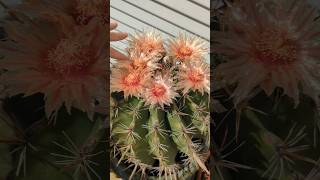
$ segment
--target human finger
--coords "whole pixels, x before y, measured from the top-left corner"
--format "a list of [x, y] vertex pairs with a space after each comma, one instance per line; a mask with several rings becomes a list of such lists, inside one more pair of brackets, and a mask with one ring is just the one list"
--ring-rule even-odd
[[128, 33], [122, 32], [110, 32], [110, 41], [117, 41], [125, 39], [128, 35]]
[[128, 60], [128, 57], [123, 54], [120, 52], [111, 47], [110, 48], [110, 57], [115, 59], [122, 60]]

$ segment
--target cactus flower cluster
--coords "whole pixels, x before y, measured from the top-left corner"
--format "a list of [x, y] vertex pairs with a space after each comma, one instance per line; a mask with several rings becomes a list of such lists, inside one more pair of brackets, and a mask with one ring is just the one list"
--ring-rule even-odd
[[[175, 38], [165, 41], [157, 31], [151, 30], [137, 33], [130, 38], [127, 50], [130, 61], [118, 61], [112, 64], [111, 79], [111, 134], [112, 156], [115, 163], [115, 169], [119, 172], [123, 170], [129, 180], [142, 177], [147, 179], [158, 178], [184, 179], [193, 175], [199, 170], [209, 175], [206, 163], [208, 158], [210, 117], [209, 112], [209, 67], [204, 57], [207, 52], [206, 43], [200, 38], [185, 34], [180, 34]], [[127, 167], [126, 173], [121, 166]]]

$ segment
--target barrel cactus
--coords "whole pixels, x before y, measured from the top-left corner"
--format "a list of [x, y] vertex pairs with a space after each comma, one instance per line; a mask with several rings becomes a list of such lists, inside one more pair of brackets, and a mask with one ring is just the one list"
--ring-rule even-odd
[[189, 179], [194, 178], [197, 172], [202, 172], [202, 175], [209, 175], [207, 163], [210, 139], [209, 132], [210, 128], [209, 113], [209, 71], [208, 66], [203, 57], [207, 51], [206, 45], [201, 39], [181, 33], [177, 38], [168, 40], [166, 47], [159, 33], [153, 30], [138, 33], [132, 36], [127, 49], [130, 61], [117, 61], [112, 65], [111, 82], [111, 126], [112, 164], [115, 171], [125, 179], [134, 179], [138, 178], [153, 179]]

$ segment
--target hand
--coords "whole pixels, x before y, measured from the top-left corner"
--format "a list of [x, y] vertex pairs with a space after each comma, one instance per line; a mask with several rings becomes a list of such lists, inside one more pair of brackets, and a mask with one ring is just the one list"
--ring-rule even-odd
[[[127, 33], [121, 32], [112, 32], [112, 30], [114, 30], [117, 26], [118, 24], [115, 22], [111, 22], [110, 25], [110, 41], [119, 41], [125, 39], [128, 35]], [[128, 60], [128, 57], [123, 54], [120, 52], [111, 47], [110, 48], [110, 57], [115, 59], [122, 60]]]

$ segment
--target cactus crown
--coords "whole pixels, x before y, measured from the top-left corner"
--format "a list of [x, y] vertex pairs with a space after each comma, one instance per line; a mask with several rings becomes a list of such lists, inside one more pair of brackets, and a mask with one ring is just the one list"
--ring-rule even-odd
[[[130, 61], [113, 63], [111, 78], [111, 88], [113, 92], [111, 96], [111, 137], [114, 161], [117, 161], [115, 169], [121, 175], [121, 166], [129, 170], [123, 174], [128, 174], [128, 180], [140, 177], [150, 179], [156, 178], [177, 179], [190, 177], [199, 169], [209, 174], [206, 165], [206, 161], [208, 157], [209, 141], [209, 109], [208, 105], [209, 77], [208, 67], [204, 60], [203, 56], [206, 51], [205, 44], [198, 38], [181, 35], [176, 39], [170, 40], [166, 49], [160, 36], [155, 31], [139, 33], [131, 37], [128, 50]], [[147, 46], [147, 52], [141, 44], [153, 44], [157, 46]], [[188, 49], [188, 53], [181, 53], [184, 49]], [[129, 78], [134, 83], [128, 83]], [[133, 75], [138, 78], [132, 79]]]

